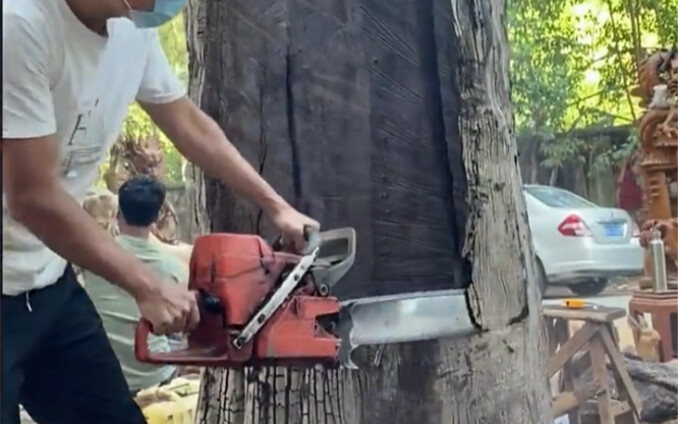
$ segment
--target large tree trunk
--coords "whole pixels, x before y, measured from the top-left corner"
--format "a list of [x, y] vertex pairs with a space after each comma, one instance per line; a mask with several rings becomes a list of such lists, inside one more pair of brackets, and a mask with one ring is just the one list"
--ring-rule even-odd
[[[544, 350], [540, 334], [539, 301], [534, 279], [532, 254], [521, 191], [508, 90], [508, 48], [504, 24], [503, 0], [319, 0], [190, 0], [188, 38], [191, 57], [192, 93], [205, 111], [217, 120], [237, 147], [287, 199], [322, 222], [324, 227], [353, 226], [358, 234], [358, 259], [338, 295], [347, 298], [449, 288], [467, 288], [472, 318], [482, 332], [478, 336], [371, 348], [363, 353], [360, 372], [270, 369], [241, 371], [207, 370], [197, 420], [203, 424], [285, 423], [406, 424], [478, 423], [541, 424], [549, 422], [547, 383], [543, 374]], [[260, 211], [208, 178], [205, 198], [212, 231], [272, 233]]]

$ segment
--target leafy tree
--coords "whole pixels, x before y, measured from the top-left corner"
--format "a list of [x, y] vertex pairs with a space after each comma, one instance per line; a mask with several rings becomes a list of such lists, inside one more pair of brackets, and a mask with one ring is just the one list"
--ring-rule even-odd
[[511, 74], [512, 84], [512, 98], [515, 109], [517, 129], [522, 151], [531, 154], [539, 153], [544, 159], [542, 164], [556, 170], [567, 161], [593, 159], [594, 168], [617, 163], [635, 147], [635, 138], [631, 137], [627, 142], [610, 150], [607, 143], [590, 143], [572, 136], [573, 131], [582, 128], [633, 124], [639, 112], [635, 101], [629, 94], [630, 88], [635, 84], [636, 64], [646, 53], [676, 41], [675, 18], [678, 14], [678, 0], [513, 0], [508, 7], [509, 32], [512, 48]]

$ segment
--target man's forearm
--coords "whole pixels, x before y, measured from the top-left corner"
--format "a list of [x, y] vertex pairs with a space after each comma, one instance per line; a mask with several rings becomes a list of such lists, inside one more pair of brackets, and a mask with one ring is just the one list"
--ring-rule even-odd
[[256, 171], [226, 137], [219, 127], [210, 119], [203, 123], [202, 130], [196, 138], [197, 142], [187, 144], [185, 156], [211, 176], [217, 178], [227, 184], [230, 188], [251, 200], [267, 211], [272, 211], [287, 204], [284, 200]]
[[234, 190], [250, 199], [264, 209], [271, 210], [287, 205], [285, 201], [261, 176], [230, 142], [221, 130], [212, 120], [206, 124], [208, 131], [204, 135], [204, 144], [208, 145], [208, 149], [196, 148], [192, 154], [195, 158], [188, 157], [209, 174], [222, 181]]
[[169, 105], [143, 105], [154, 120], [173, 142], [179, 151], [190, 161], [196, 164], [209, 175], [222, 181], [235, 191], [251, 200], [270, 213], [288, 206], [287, 202], [272, 188], [242, 156], [226, 137], [218, 125], [188, 99], [183, 99]]
[[68, 261], [85, 268], [109, 281], [118, 285], [136, 298], [153, 291], [151, 270], [117, 245], [113, 238], [103, 230], [89, 214], [83, 210], [73, 198], [58, 185], [54, 185], [26, 193], [19, 194], [10, 199], [9, 209], [15, 219], [26, 227], [48, 247]]

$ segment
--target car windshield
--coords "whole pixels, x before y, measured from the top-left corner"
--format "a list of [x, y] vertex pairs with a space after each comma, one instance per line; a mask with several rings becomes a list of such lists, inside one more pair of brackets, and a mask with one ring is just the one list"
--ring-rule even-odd
[[529, 187], [525, 187], [524, 190], [543, 203], [551, 207], [558, 208], [566, 208], [570, 209], [583, 208], [594, 208], [598, 206], [593, 203], [588, 201], [568, 191], [559, 188], [540, 186], [533, 186]]

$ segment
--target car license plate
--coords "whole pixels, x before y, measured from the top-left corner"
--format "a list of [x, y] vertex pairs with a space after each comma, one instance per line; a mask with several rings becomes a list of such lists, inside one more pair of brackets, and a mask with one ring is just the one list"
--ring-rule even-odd
[[608, 237], [622, 237], [623, 235], [623, 226], [619, 224], [607, 224], [604, 226], [605, 230], [605, 235]]

